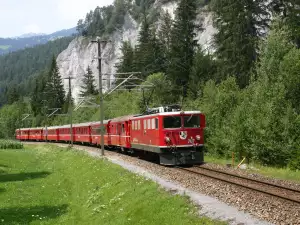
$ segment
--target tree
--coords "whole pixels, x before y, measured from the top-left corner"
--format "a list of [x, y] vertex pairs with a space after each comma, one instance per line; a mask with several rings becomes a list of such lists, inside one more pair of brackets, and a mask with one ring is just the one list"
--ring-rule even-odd
[[158, 37], [160, 42], [161, 42], [163, 49], [164, 47], [164, 52], [165, 54], [169, 52], [171, 43], [171, 37], [172, 31], [173, 21], [171, 17], [171, 16], [167, 10], [162, 16], [162, 20], [158, 33]]
[[55, 57], [53, 56], [48, 76], [47, 83], [46, 81], [45, 93], [44, 93], [48, 103], [48, 107], [49, 109], [54, 108], [63, 108], [65, 101], [65, 92], [61, 77], [59, 73], [59, 70], [56, 61]]
[[[134, 59], [134, 49], [129, 41], [125, 41], [122, 46], [121, 48], [122, 56], [118, 65], [117, 66], [117, 73], [121, 73], [132, 72], [134, 71], [134, 65], [133, 67]], [[124, 75], [120, 74], [115, 76], [117, 77], [115, 78], [124, 78], [128, 77], [128, 75]], [[116, 79], [116, 80], [115, 84], [117, 85], [123, 81], [124, 80], [118, 79], [120, 80]]]
[[146, 12], [144, 12], [144, 18], [142, 23], [142, 27], [139, 34], [138, 43], [136, 46], [134, 54], [134, 70], [142, 73], [142, 77], [140, 77], [144, 79], [150, 74], [161, 71], [163, 66], [163, 57], [159, 42], [156, 36], [156, 33], [154, 29], [152, 29], [146, 15]]
[[10, 104], [11, 104], [18, 101], [20, 98], [20, 96], [18, 92], [16, 87], [14, 86], [12, 86], [8, 88], [7, 93], [7, 103]]
[[273, 12], [280, 17], [284, 24], [289, 27], [289, 31], [291, 34], [291, 40], [296, 44], [299, 49], [300, 47], [300, 2], [296, 0], [274, 0], [270, 3]]
[[98, 93], [96, 89], [96, 87], [94, 83], [95, 81], [92, 71], [90, 67], [91, 66], [88, 66], [87, 71], [83, 78], [83, 86], [81, 86], [82, 92], [81, 90], [80, 96], [85, 97], [83, 96], [96, 95]]
[[79, 34], [80, 35], [84, 35], [82, 36], [86, 35], [86, 32], [84, 23], [82, 19], [80, 19], [77, 24], [77, 25], [76, 29]]
[[[187, 92], [187, 86], [189, 79], [193, 62], [195, 51], [195, 47], [197, 46], [197, 42], [195, 39], [196, 34], [195, 33], [196, 26], [194, 22], [197, 14], [196, 9], [196, 5], [195, 1], [181, 0], [179, 3], [176, 13], [175, 21], [174, 22], [172, 32], [170, 49], [169, 62], [170, 62], [168, 67], [167, 74], [175, 86], [176, 90], [181, 90], [183, 95], [186, 96]], [[180, 93], [176, 92], [177, 96]]]
[[194, 62], [193, 66], [192, 66], [190, 75], [189, 84], [189, 95], [194, 99], [195, 99], [200, 96], [202, 92], [201, 88], [208, 80], [212, 79], [217, 80], [213, 78], [215, 78], [216, 68], [216, 64], [214, 60], [212, 55], [208, 53], [206, 53], [200, 49], [199, 48], [195, 55]]
[[42, 113], [44, 105], [44, 103], [46, 100], [47, 99], [43, 99], [45, 89], [47, 72], [45, 70], [40, 72], [37, 78], [36, 77], [34, 82], [33, 89], [33, 90], [30, 96], [31, 96], [30, 104], [34, 115], [35, 116]]
[[248, 85], [251, 71], [257, 58], [257, 54], [259, 37], [265, 34], [265, 30], [269, 17], [267, 10], [267, 0], [261, 0], [254, 1], [250, 0], [243, 1], [227, 0], [213, 0], [211, 6], [214, 16], [214, 24], [218, 31], [214, 37], [214, 41], [216, 49], [216, 54], [221, 66], [220, 70], [222, 74], [220, 75], [223, 79], [227, 76], [233, 75], [236, 76], [239, 87], [244, 87]]

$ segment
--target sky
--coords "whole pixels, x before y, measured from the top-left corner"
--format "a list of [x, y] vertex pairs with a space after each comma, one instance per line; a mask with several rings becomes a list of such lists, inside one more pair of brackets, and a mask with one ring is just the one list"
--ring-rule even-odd
[[113, 0], [0, 0], [0, 37], [13, 37], [28, 33], [45, 33], [47, 34], [64, 29], [75, 27], [79, 19], [84, 19], [86, 14], [91, 10], [93, 10], [98, 6], [103, 6], [112, 4]]

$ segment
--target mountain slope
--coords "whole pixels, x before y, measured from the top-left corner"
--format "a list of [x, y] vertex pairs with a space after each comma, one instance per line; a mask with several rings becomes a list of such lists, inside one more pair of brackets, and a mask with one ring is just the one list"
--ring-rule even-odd
[[0, 55], [15, 51], [29, 47], [32, 47], [38, 45], [47, 43], [49, 41], [54, 40], [58, 38], [71, 36], [72, 35], [76, 32], [76, 28], [70, 28], [72, 29], [67, 29], [55, 32], [51, 34], [45, 35], [39, 35], [37, 36], [34, 34], [25, 34], [19, 37], [13, 38], [0, 38]]
[[51, 41], [50, 41], [45, 44], [21, 50], [0, 56], [0, 107], [5, 101], [5, 97], [4, 93], [6, 88], [16, 87], [20, 95], [29, 95], [31, 92], [32, 85], [30, 85], [31, 79], [43, 70], [48, 67], [51, 61], [52, 56], [57, 55], [68, 46], [73, 37], [66, 37]]

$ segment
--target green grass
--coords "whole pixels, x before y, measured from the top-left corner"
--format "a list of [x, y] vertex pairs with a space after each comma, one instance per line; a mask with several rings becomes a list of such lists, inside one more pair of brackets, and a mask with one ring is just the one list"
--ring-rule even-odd
[[0, 150], [0, 224], [61, 224], [65, 225], [72, 224], [86, 225], [95, 224], [156, 224], [221, 224], [220, 222], [198, 217], [194, 206], [190, 204], [187, 198], [169, 193], [159, 188], [157, 184], [142, 177], [131, 173], [105, 160], [91, 158], [83, 153], [46, 145], [26, 146], [24, 150]]
[[[293, 171], [287, 168], [278, 168], [263, 166], [258, 164], [252, 163], [251, 163], [249, 169], [246, 169], [250, 172], [260, 174], [269, 177], [278, 179], [294, 181], [300, 183], [300, 171]], [[222, 165], [231, 164], [233, 160], [229, 159], [219, 158], [212, 156], [205, 156], [205, 162], [209, 163], [213, 163]], [[235, 162], [235, 163], [236, 168], [239, 162]]]
[[19, 141], [14, 140], [10, 140], [0, 139], [0, 149], [21, 149], [23, 148], [23, 144]]
[[6, 50], [12, 47], [11, 45], [0, 45], [0, 49], [5, 50]]

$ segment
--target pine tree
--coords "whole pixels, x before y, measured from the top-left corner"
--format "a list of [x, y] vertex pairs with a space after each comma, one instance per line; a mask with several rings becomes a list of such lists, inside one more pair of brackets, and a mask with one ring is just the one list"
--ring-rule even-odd
[[77, 25], [76, 29], [79, 35], [84, 35], [82, 36], [86, 35], [86, 31], [85, 26], [82, 19], [80, 19], [77, 24]]
[[138, 43], [136, 46], [134, 54], [134, 71], [142, 72], [142, 78], [144, 79], [150, 74], [158, 72], [161, 72], [163, 65], [163, 58], [162, 49], [160, 48], [160, 44], [158, 38], [156, 37], [156, 33], [154, 29], [152, 29], [146, 15], [146, 12], [144, 12], [142, 27], [139, 34]]
[[191, 71], [189, 82], [189, 96], [195, 99], [202, 93], [201, 86], [205, 86], [204, 85], [208, 80], [213, 79], [215, 78], [216, 68], [215, 62], [212, 55], [206, 53], [200, 49], [199, 48], [197, 52], [195, 55], [194, 61], [194, 65], [192, 66]]
[[53, 56], [46, 84], [45, 91], [45, 96], [48, 103], [47, 104], [48, 108], [63, 108], [65, 100], [65, 92], [63, 84], [56, 61], [55, 57]]
[[273, 0], [270, 5], [273, 12], [279, 16], [287, 27], [288, 27], [291, 34], [291, 38], [293, 42], [297, 45], [298, 48], [300, 48], [300, 1], [298, 0]]
[[[129, 41], [125, 41], [122, 46], [121, 48], [122, 56], [118, 65], [117, 66], [117, 73], [122, 73], [133, 72], [134, 70], [134, 65], [133, 67], [134, 59], [134, 49]], [[115, 76], [117, 77], [115, 78], [124, 78], [128, 77], [128, 75], [124, 75], [120, 74]], [[116, 79], [116, 80], [115, 84], [117, 85], [123, 81], [124, 80], [118, 79]]]
[[242, 1], [230, 0], [213, 0], [211, 5], [214, 15], [215, 26], [219, 32], [214, 37], [217, 58], [220, 62], [222, 68], [218, 69], [223, 73], [219, 75], [224, 78], [231, 75], [237, 76], [236, 77], [240, 87], [245, 87], [249, 82], [250, 73], [258, 57], [257, 54], [259, 37], [265, 34], [265, 30], [269, 17], [267, 10], [267, 0], [259, 0], [255, 1], [251, 0]]
[[47, 100], [45, 99], [44, 98], [44, 94], [46, 82], [46, 71], [42, 71], [42, 73], [41, 71], [36, 79], [35, 79], [34, 83], [33, 87], [34, 86], [33, 90], [31, 94], [31, 101], [30, 99], [31, 108], [35, 116], [39, 115], [37, 114], [42, 114], [44, 103]]
[[96, 87], [94, 83], [95, 81], [92, 71], [90, 67], [91, 66], [88, 66], [87, 71], [83, 78], [83, 86], [81, 86], [82, 92], [81, 90], [80, 96], [85, 97], [83, 96], [96, 95], [98, 93], [96, 89]]
[[171, 17], [171, 16], [167, 10], [162, 16], [162, 22], [160, 28], [158, 32], [158, 37], [161, 43], [165, 53], [169, 52], [171, 43], [171, 37], [172, 31], [173, 21]]
[[20, 96], [18, 92], [16, 87], [14, 86], [12, 86], [8, 88], [7, 95], [7, 103], [10, 104], [11, 104], [19, 100], [20, 98]]
[[[177, 8], [175, 20], [173, 26], [171, 40], [169, 60], [170, 62], [168, 67], [167, 74], [175, 86], [176, 91], [180, 88], [182, 94], [186, 97], [187, 91], [187, 86], [189, 79], [194, 56], [197, 43], [195, 39], [196, 34], [195, 33], [196, 26], [194, 22], [197, 14], [196, 9], [196, 2], [187, 0], [181, 0]], [[178, 90], [176, 94], [179, 94]]]

